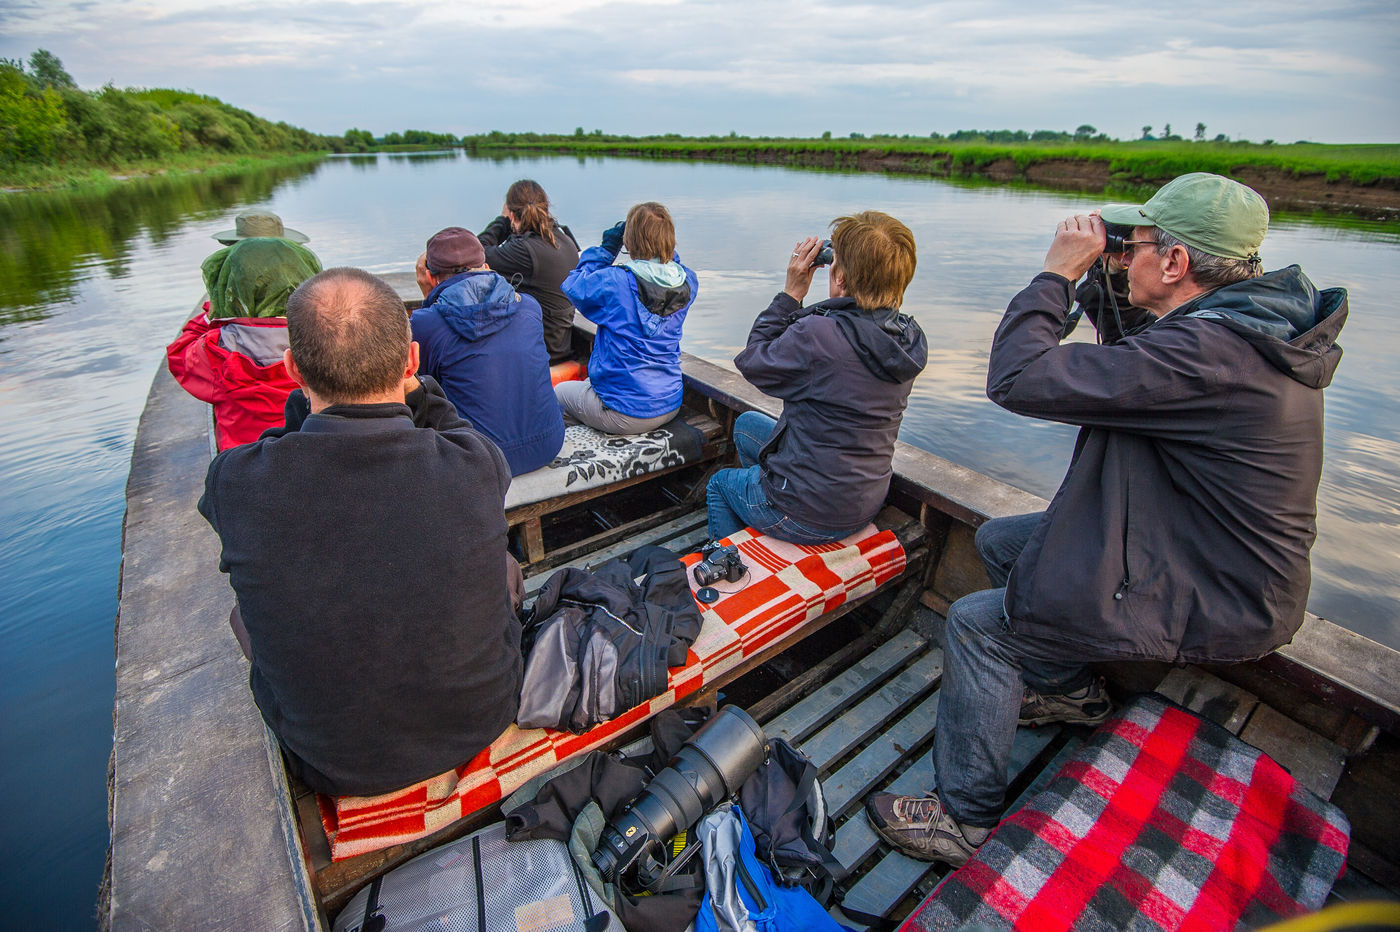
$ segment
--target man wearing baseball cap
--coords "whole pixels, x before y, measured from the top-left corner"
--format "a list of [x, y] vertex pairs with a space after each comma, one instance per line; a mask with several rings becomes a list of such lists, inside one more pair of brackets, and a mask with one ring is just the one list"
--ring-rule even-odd
[[[1315, 536], [1316, 492], [1322, 467], [1323, 396], [1342, 355], [1335, 341], [1348, 313], [1344, 289], [1317, 290], [1297, 265], [1264, 274], [1259, 252], [1268, 224], [1268, 207], [1254, 190], [1216, 174], [1194, 173], [1175, 178], [1142, 205], [1114, 205], [1060, 222], [1041, 272], [1012, 300], [995, 335], [988, 366], [988, 396], [1009, 411], [1081, 427], [1070, 468], [1046, 512], [987, 521], [977, 533], [976, 543], [994, 587], [959, 599], [948, 611], [944, 673], [934, 750], [938, 788], [923, 797], [877, 794], [866, 801], [871, 824], [889, 842], [914, 857], [962, 864], [1000, 820], [1012, 743], [1018, 724], [1099, 723], [1109, 716], [1113, 704], [1086, 664], [1121, 659], [1227, 663], [1261, 657], [1288, 641], [1303, 621], [1310, 581], [1309, 553]], [[1111, 344], [1059, 343], [1077, 282], [1106, 253], [1105, 221], [1133, 227], [1122, 252], [1131, 304], [1153, 315], [1145, 327]]]
[[549, 464], [562, 448], [565, 427], [551, 383], [541, 307], [534, 297], [517, 292], [506, 279], [488, 268], [483, 247], [476, 235], [462, 227], [448, 227], [431, 237], [417, 263], [417, 278], [425, 302], [411, 317], [412, 337], [421, 346], [421, 371], [434, 377], [461, 415], [502, 449], [514, 477]]

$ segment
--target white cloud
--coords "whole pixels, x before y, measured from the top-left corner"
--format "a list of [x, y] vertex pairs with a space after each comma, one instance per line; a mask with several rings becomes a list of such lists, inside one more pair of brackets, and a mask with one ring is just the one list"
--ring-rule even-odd
[[1378, 140], [1400, 139], [1400, 113], [1388, 97], [1400, 76], [1400, 5], [1381, 0], [1345, 4], [1180, 2], [1171, 6], [1093, 2], [1026, 4], [1009, 0], [839, 3], [790, 0], [525, 0], [498, 7], [403, 0], [312, 0], [299, 5], [163, 0], [100, 2], [0, 0], [0, 56], [23, 57], [38, 46], [56, 52], [83, 87], [104, 84], [189, 87], [312, 129], [338, 132], [352, 124], [383, 130], [411, 126], [459, 132], [493, 128], [567, 130], [578, 124], [619, 132], [738, 132], [762, 134], [863, 131], [926, 132], [976, 127], [1070, 128], [1085, 121], [1121, 135], [1134, 135], [1143, 122], [1206, 123], [1236, 135]]

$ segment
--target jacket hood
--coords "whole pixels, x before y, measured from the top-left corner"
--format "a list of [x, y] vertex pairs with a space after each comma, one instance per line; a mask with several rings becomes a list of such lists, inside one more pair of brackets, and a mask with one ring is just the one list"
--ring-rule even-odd
[[1223, 324], [1249, 342], [1269, 363], [1301, 384], [1320, 389], [1329, 385], [1343, 353], [1335, 341], [1348, 313], [1347, 291], [1338, 287], [1319, 291], [1296, 264], [1250, 280], [1219, 288], [1184, 305], [1174, 314], [1216, 321]]
[[850, 297], [827, 300], [814, 306], [812, 313], [828, 317], [836, 322], [866, 368], [879, 379], [892, 383], [901, 383], [913, 380], [924, 368], [927, 361], [927, 339], [919, 324], [909, 315], [890, 309], [867, 311], [860, 309]]
[[688, 306], [691, 300], [691, 290], [683, 267], [677, 261], [663, 262], [652, 260], [629, 260], [621, 264], [635, 275], [640, 301], [651, 313], [660, 317], [667, 317]]
[[473, 271], [457, 275], [438, 285], [425, 300], [423, 307], [437, 311], [451, 330], [465, 340], [475, 340], [498, 331], [507, 325], [517, 310], [520, 296], [502, 276], [492, 271]]

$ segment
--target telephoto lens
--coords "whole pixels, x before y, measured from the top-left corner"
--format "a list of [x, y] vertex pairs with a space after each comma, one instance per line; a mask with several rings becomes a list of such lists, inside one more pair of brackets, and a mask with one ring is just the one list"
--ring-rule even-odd
[[654, 852], [680, 831], [690, 827], [719, 802], [735, 793], [767, 756], [767, 742], [761, 728], [746, 712], [736, 706], [723, 707], [687, 741], [665, 769], [659, 772], [636, 799], [606, 826], [591, 861], [608, 882], [614, 883], [645, 854]]

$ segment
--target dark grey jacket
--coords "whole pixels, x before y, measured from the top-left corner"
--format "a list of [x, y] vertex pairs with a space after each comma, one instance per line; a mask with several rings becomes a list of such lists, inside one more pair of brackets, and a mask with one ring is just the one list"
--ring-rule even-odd
[[1322, 467], [1323, 395], [1342, 354], [1335, 341], [1348, 313], [1343, 289], [1317, 290], [1296, 265], [1200, 296], [1114, 346], [1057, 343], [1072, 296], [1070, 282], [1044, 272], [1012, 300], [994, 338], [988, 369], [988, 397], [1013, 412], [1082, 426], [1069, 471], [1008, 579], [1006, 607], [1014, 630], [1111, 656], [1230, 662], [1259, 657], [1288, 641], [1302, 622], [1310, 583], [1309, 551], [1315, 537], [1316, 491]]
[[512, 233], [509, 221], [500, 215], [479, 234], [488, 266], [508, 280], [514, 288], [538, 301], [542, 309], [544, 337], [551, 365], [572, 358], [572, 326], [574, 307], [560, 289], [561, 283], [575, 267], [579, 258], [579, 247], [568, 228], [558, 225], [554, 227], [555, 245], [551, 246], [543, 237], [533, 232]]
[[927, 362], [927, 341], [918, 324], [910, 316], [892, 311], [862, 312], [849, 297], [832, 299], [805, 307], [781, 291], [753, 323], [746, 349], [735, 357], [736, 367], [756, 388], [785, 402], [773, 434], [760, 452], [763, 488], [773, 506], [809, 528], [835, 532], [858, 529], [876, 516], [888, 491], [894, 445], [913, 381]]
[[700, 632], [702, 621], [686, 579], [686, 568], [672, 551], [650, 545], [637, 550], [628, 561], [611, 560], [591, 572], [572, 567], [559, 570], [545, 583], [527, 619], [524, 637], [527, 655], [516, 722], [523, 728], [567, 729], [578, 734], [666, 691], [669, 667], [685, 665], [687, 651]]

